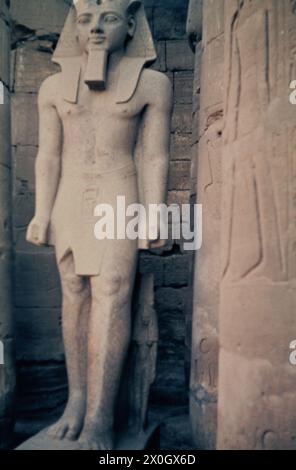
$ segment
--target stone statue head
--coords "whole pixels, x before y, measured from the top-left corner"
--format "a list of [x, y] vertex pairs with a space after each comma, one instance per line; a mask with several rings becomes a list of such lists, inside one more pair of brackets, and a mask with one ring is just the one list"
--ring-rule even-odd
[[[129, 57], [145, 59], [145, 62], [152, 63], [156, 58], [156, 54], [150, 29], [147, 20], [143, 4], [140, 0], [74, 0], [53, 57], [53, 62], [60, 63], [64, 59], [81, 56], [81, 47], [78, 36], [79, 34], [83, 43], [83, 38], [87, 35], [91, 25], [99, 29], [101, 27], [105, 28], [106, 34], [97, 34], [108, 37], [103, 47], [107, 48], [112, 40], [112, 48], [124, 37], [126, 48], [126, 55]], [[99, 23], [95, 26], [96, 21]]]
[[141, 5], [141, 1], [137, 0], [78, 0], [75, 4], [77, 17], [76, 22], [76, 29], [77, 39], [82, 53], [87, 51], [94, 46], [100, 49], [106, 50], [109, 54], [119, 49], [124, 48], [133, 37], [136, 29], [136, 13]]
[[79, 59], [85, 51], [89, 57], [86, 77], [85, 81], [90, 88], [105, 89], [107, 79], [108, 56], [118, 49], [124, 48], [124, 60], [121, 69], [121, 76], [117, 102], [126, 102], [133, 94], [142, 68], [156, 60], [156, 54], [152, 36], [146, 16], [142, 0], [74, 0], [52, 59], [60, 65], [65, 73], [64, 98], [70, 102], [77, 102], [77, 83], [79, 79]]

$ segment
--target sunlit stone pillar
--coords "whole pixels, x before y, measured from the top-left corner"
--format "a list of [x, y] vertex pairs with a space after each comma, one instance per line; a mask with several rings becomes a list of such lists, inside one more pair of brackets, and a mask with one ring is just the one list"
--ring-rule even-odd
[[[217, 386], [218, 364], [218, 323], [220, 268], [221, 170], [221, 151], [223, 120], [223, 72], [224, 36], [223, 32], [224, 22], [223, 0], [191, 0], [189, 7], [187, 27], [188, 36], [191, 43], [196, 43], [200, 37], [202, 28], [202, 39], [201, 48], [196, 46], [196, 59], [199, 63], [195, 70], [196, 79], [199, 83], [200, 92], [200, 110], [198, 116], [194, 108], [193, 121], [194, 133], [196, 137], [193, 148], [193, 158], [196, 159], [197, 202], [203, 205], [203, 244], [196, 256], [194, 296], [191, 375], [190, 400], [190, 411], [194, 442], [199, 449], [214, 449], [216, 445], [217, 419]], [[198, 89], [194, 89], [194, 94], [199, 93]], [[201, 77], [198, 76], [201, 67]]]
[[296, 367], [289, 363], [289, 345], [296, 337], [296, 109], [289, 101], [290, 82], [296, 78], [296, 29], [295, 0], [259, 0], [247, 1], [225, 0], [225, 127], [223, 135], [223, 159], [222, 248], [222, 274], [220, 316], [220, 342], [218, 420], [218, 449], [296, 449]]

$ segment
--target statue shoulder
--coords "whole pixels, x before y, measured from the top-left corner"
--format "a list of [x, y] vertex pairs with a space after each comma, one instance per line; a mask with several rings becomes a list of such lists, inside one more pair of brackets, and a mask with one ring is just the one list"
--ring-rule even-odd
[[48, 77], [43, 81], [39, 90], [38, 99], [39, 104], [43, 105], [41, 104], [55, 105], [58, 97], [61, 84], [61, 74], [60, 72], [55, 74]]
[[151, 69], [145, 68], [142, 72], [140, 82], [140, 87], [144, 92], [147, 98], [148, 103], [161, 103], [165, 102], [170, 105], [172, 101], [173, 97], [173, 89], [171, 81], [165, 74]]

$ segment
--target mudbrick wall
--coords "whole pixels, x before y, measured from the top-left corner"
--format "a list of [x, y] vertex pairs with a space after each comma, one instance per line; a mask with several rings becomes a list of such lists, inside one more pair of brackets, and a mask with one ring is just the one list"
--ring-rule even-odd
[[[18, 432], [34, 432], [44, 425], [50, 415], [54, 420], [64, 404], [67, 391], [63, 349], [61, 334], [61, 294], [53, 249], [38, 249], [25, 242], [26, 228], [34, 213], [34, 166], [38, 143], [38, 118], [36, 104], [38, 90], [42, 81], [58, 69], [50, 60], [69, 8], [69, 1], [59, 0], [12, 0], [11, 7], [13, 34], [11, 60], [13, 194], [14, 288], [14, 301], [16, 324], [17, 368], [18, 388], [17, 411]], [[151, 400], [154, 406], [186, 407], [188, 400], [191, 326], [191, 303], [192, 253], [183, 252], [179, 242], [171, 244], [163, 254], [141, 254], [140, 272], [155, 272], [155, 298], [160, 330], [160, 340], [156, 382], [153, 388]], [[191, 196], [191, 126], [194, 56], [188, 45], [185, 31], [188, 0], [145, 0], [145, 6], [158, 51], [158, 60], [155, 67], [168, 75], [173, 82], [175, 102], [172, 124], [170, 177], [169, 186], [169, 203], [189, 203]]]

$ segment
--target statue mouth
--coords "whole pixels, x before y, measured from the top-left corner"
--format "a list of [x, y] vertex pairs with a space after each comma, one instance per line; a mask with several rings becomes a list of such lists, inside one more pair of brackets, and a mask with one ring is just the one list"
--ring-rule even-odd
[[92, 44], [101, 44], [105, 42], [106, 38], [105, 36], [101, 35], [94, 35], [96, 36], [91, 36], [89, 39], [89, 43]]

